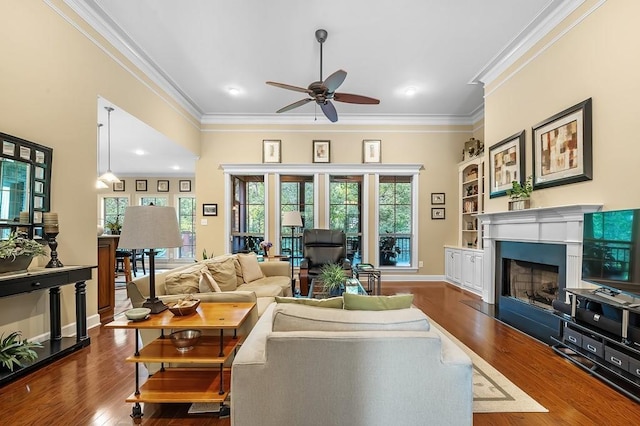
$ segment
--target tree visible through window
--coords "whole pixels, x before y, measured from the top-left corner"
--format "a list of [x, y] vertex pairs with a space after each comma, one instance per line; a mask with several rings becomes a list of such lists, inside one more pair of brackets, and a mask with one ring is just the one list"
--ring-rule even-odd
[[232, 253], [245, 252], [251, 252], [260, 253], [259, 243], [264, 240], [265, 228], [265, 212], [266, 206], [264, 181], [264, 177], [261, 175], [254, 176], [251, 175], [247, 176], [232, 176], [233, 189], [232, 224]]
[[105, 229], [109, 229], [109, 224], [118, 223], [122, 225], [124, 218], [125, 209], [129, 204], [129, 199], [126, 197], [103, 197], [103, 214]]
[[411, 266], [412, 210], [412, 178], [408, 176], [380, 176], [379, 183], [379, 216], [378, 220], [379, 246], [379, 265], [384, 266], [393, 266], [398, 265]]
[[[281, 212], [280, 223], [282, 223], [282, 219], [285, 212], [290, 211], [299, 211], [302, 218], [303, 228], [313, 228], [314, 224], [314, 187], [313, 176], [281, 176], [280, 190], [281, 198], [280, 196]], [[281, 254], [293, 255], [294, 265], [298, 265], [302, 257], [301, 246], [301, 239], [302, 229], [298, 229], [298, 233], [294, 235], [292, 242], [291, 227], [281, 227]]]
[[195, 225], [196, 215], [196, 202], [195, 197], [179, 197], [178, 202], [178, 221], [182, 239], [182, 247], [180, 247], [178, 257], [182, 259], [195, 259], [196, 257], [195, 251], [196, 243]]
[[361, 215], [361, 198], [362, 176], [330, 176], [329, 217], [330, 229], [336, 229], [343, 230], [347, 237], [347, 256], [351, 261], [353, 265], [361, 263], [361, 250], [362, 238]]

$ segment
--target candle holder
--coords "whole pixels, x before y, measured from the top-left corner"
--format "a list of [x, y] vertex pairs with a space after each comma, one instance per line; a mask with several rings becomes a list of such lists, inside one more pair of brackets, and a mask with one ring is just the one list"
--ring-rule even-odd
[[55, 237], [60, 233], [56, 231], [54, 232], [45, 230], [46, 239], [48, 243], [49, 247], [51, 251], [50, 254], [51, 258], [45, 268], [56, 268], [64, 266], [58, 258], [57, 248], [58, 244]]

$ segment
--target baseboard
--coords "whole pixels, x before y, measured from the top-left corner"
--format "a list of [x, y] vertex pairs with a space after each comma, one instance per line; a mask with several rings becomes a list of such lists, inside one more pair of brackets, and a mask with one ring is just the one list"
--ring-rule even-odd
[[[63, 337], [71, 337], [76, 336], [76, 321], [66, 325], [61, 328], [61, 333]], [[101, 325], [100, 321], [100, 317], [97, 313], [87, 318], [87, 330], [97, 326]], [[50, 332], [46, 332], [29, 339], [31, 341], [42, 342], [50, 340], [51, 336]]]
[[444, 275], [390, 275], [383, 272], [381, 276], [382, 283], [393, 282], [440, 282], [445, 281]]

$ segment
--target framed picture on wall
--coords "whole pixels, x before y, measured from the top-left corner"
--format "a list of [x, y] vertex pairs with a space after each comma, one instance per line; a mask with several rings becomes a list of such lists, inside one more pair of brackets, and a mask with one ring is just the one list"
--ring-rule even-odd
[[431, 216], [432, 220], [441, 220], [445, 219], [445, 208], [431, 208]]
[[120, 182], [114, 182], [113, 185], [113, 191], [116, 192], [124, 192], [125, 190], [125, 181], [123, 180], [118, 181]]
[[203, 204], [203, 216], [217, 216], [217, 204]]
[[381, 163], [381, 140], [363, 140], [363, 163]]
[[281, 163], [281, 140], [263, 140], [263, 163]]
[[330, 141], [326, 140], [313, 140], [313, 163], [330, 163]]
[[523, 176], [525, 168], [524, 151], [525, 153], [525, 132], [523, 129], [521, 132], [514, 134], [490, 147], [489, 152], [489, 162], [490, 198], [492, 198], [506, 195], [506, 191], [512, 188], [512, 182], [517, 181], [523, 184], [525, 180]]
[[434, 205], [444, 205], [445, 203], [445, 193], [431, 193], [431, 204]]
[[539, 123], [532, 128], [533, 150], [533, 189], [569, 184], [592, 179], [592, 100], [590, 98]]
[[136, 191], [141, 192], [146, 192], [147, 190], [147, 180], [137, 180], [135, 181], [136, 187]]
[[190, 192], [191, 190], [191, 181], [189, 180], [180, 180], [179, 183], [179, 191], [182, 192]]
[[160, 192], [169, 192], [169, 180], [158, 180], [157, 185], [157, 191]]

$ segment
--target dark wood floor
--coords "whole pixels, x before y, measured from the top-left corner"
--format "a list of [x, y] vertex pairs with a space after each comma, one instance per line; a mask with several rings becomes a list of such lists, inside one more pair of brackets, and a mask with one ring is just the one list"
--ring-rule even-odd
[[[392, 283], [384, 286], [384, 293], [413, 292], [416, 305], [548, 409], [550, 413], [506, 413], [474, 415], [474, 425], [640, 425], [640, 405], [625, 397], [556, 354], [548, 347], [526, 336], [461, 302], [478, 299], [444, 283]], [[133, 391], [134, 365], [121, 361], [134, 351], [133, 333], [122, 330], [109, 330], [95, 328], [90, 331], [91, 345], [84, 349], [0, 389], [0, 425], [126, 425], [134, 423], [130, 418], [131, 406], [123, 401]], [[187, 404], [146, 404], [143, 425], [230, 425], [230, 419], [217, 419], [207, 415], [187, 415]]]

